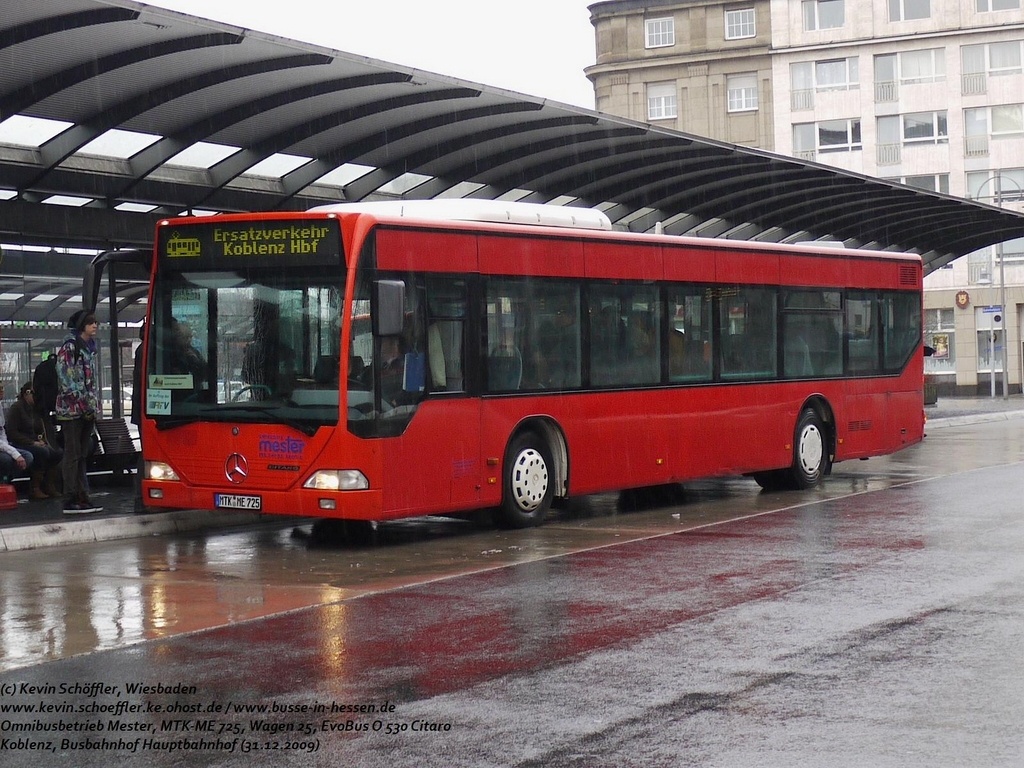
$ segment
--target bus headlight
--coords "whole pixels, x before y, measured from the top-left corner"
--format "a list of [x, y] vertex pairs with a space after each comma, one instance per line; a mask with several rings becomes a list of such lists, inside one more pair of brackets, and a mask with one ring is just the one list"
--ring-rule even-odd
[[318, 470], [304, 483], [303, 488], [319, 490], [336, 491], [363, 490], [370, 488], [368, 481], [364, 474], [357, 470]]
[[167, 481], [180, 481], [180, 478], [172, 467], [166, 463], [157, 461], [145, 461], [145, 477], [150, 480]]

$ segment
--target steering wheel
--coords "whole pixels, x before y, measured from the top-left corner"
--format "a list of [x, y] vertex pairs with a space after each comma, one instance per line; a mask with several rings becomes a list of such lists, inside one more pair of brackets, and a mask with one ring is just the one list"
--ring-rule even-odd
[[237, 402], [242, 400], [244, 394], [249, 394], [249, 398], [245, 399], [258, 399], [254, 396], [257, 392], [261, 392], [268, 397], [271, 395], [271, 390], [269, 386], [260, 384], [251, 384], [243, 387], [236, 392], [231, 399], [232, 402]]

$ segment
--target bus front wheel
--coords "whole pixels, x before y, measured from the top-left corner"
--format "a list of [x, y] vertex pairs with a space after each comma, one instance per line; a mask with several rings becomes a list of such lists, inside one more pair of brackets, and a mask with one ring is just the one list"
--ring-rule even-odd
[[545, 517], [552, 503], [554, 487], [552, 478], [553, 462], [550, 450], [545, 442], [532, 433], [525, 433], [516, 437], [510, 444], [506, 452], [503, 473], [503, 492], [498, 522], [506, 528], [525, 528], [539, 525]]
[[797, 489], [807, 489], [815, 487], [828, 472], [829, 466], [829, 449], [825, 424], [814, 408], [804, 408], [795, 430], [793, 464], [791, 470], [792, 482]]

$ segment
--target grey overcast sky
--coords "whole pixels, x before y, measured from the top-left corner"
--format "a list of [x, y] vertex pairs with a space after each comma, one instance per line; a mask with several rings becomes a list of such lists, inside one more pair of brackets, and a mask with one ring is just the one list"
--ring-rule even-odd
[[597, 0], [395, 0], [207, 0], [146, 0], [149, 4], [250, 29], [535, 96], [594, 109], [593, 89], [582, 70], [595, 62], [594, 32], [587, 7]]

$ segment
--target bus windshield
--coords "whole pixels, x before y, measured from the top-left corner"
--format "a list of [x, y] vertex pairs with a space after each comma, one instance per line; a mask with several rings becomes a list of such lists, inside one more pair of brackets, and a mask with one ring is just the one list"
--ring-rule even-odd
[[161, 237], [157, 248], [162, 267], [153, 286], [144, 413], [156, 421], [158, 428], [169, 428], [198, 420], [289, 424], [310, 435], [320, 427], [339, 423], [339, 368], [345, 272], [340, 254], [340, 238], [334, 237], [330, 249], [318, 257], [283, 260], [277, 253], [235, 254], [222, 245], [226, 238], [224, 224], [190, 226], [187, 247], [174, 235]]

